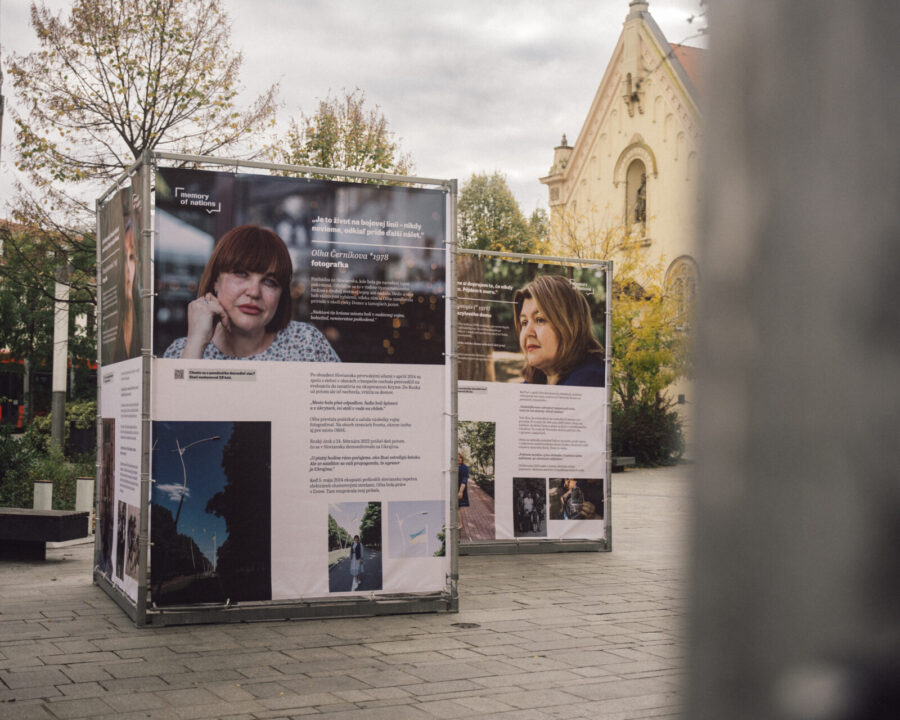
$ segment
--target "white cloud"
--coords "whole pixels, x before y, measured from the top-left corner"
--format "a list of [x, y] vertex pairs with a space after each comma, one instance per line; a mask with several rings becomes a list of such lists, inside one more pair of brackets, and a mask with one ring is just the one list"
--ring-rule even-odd
[[[404, 149], [412, 154], [419, 175], [466, 180], [473, 171], [505, 171], [525, 213], [546, 202], [546, 189], [537, 181], [551, 165], [553, 149], [564, 132], [574, 142], [628, 14], [628, 0], [560, 0], [554, 3], [532, 0], [457, 0], [452, 3], [430, 0], [305, 0], [291, 3], [278, 0], [222, 0], [233, 21], [232, 46], [244, 52], [244, 98], [251, 99], [273, 82], [280, 83], [281, 122], [300, 111], [314, 113], [317, 99], [358, 87], [365, 91], [369, 102], [380, 105]], [[697, 31], [686, 19], [700, 10], [699, 0], [650, 0], [650, 11], [669, 40], [678, 43]], [[27, 49], [36, 45], [20, 2], [0, 5], [4, 51]], [[7, 120], [3, 170], [9, 176], [11, 123]], [[50, 0], [52, 8], [68, 8], [69, 2]]]
[[156, 492], [166, 495], [169, 501], [174, 502], [180, 500], [183, 495], [185, 499], [190, 497], [190, 489], [186, 488], [182, 485], [173, 483], [165, 484], [156, 483], [154, 486]]

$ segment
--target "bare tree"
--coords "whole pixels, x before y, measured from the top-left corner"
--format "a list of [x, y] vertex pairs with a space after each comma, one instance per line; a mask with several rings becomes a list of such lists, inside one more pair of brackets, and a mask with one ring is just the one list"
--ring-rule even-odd
[[94, 302], [94, 275], [93, 198], [106, 185], [146, 151], [155, 149], [196, 154], [235, 153], [253, 155], [252, 139], [274, 122], [277, 86], [270, 86], [245, 109], [237, 106], [242, 55], [230, 48], [230, 22], [218, 0], [74, 0], [69, 14], [55, 14], [43, 4], [31, 4], [31, 20], [40, 48], [25, 55], [11, 54], [6, 61], [17, 104], [10, 114], [14, 121], [16, 167], [23, 173], [11, 210], [21, 232], [4, 234], [4, 255], [18, 257], [19, 282], [31, 287], [44, 288], [60, 266], [70, 266], [69, 281], [79, 302]]
[[10, 76], [23, 109], [14, 114], [18, 167], [38, 186], [110, 180], [147, 150], [160, 149], [209, 155], [244, 143], [274, 120], [276, 85], [271, 86], [244, 111], [235, 106], [242, 55], [231, 50], [229, 21], [218, 0], [75, 0], [68, 19], [54, 14], [43, 5], [31, 5], [31, 22], [40, 43], [40, 50], [8, 58]]

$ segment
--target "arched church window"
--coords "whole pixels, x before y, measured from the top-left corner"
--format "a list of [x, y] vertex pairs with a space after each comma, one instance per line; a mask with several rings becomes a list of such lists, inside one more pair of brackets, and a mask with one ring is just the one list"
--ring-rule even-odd
[[688, 256], [682, 256], [673, 261], [666, 274], [666, 289], [668, 297], [674, 305], [679, 329], [686, 330], [690, 328], [697, 299], [699, 276], [698, 269], [695, 261]]
[[646, 223], [647, 215], [647, 175], [644, 163], [637, 158], [628, 167], [626, 175], [626, 225], [630, 229], [637, 225]]

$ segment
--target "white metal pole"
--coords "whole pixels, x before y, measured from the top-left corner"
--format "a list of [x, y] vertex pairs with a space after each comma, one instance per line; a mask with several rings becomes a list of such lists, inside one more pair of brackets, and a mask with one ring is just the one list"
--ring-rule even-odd
[[51, 426], [51, 444], [63, 449], [65, 434], [65, 411], [66, 401], [68, 346], [69, 299], [68, 268], [62, 265], [58, 270], [55, 286], [52, 383]]

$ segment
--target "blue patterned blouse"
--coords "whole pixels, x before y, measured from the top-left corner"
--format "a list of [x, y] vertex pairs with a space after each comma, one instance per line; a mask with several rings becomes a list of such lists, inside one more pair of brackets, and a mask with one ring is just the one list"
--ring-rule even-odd
[[[280, 361], [340, 362], [340, 359], [326, 338], [318, 329], [307, 323], [291, 321], [286, 328], [278, 332], [270, 346], [262, 352], [247, 357], [239, 358], [224, 354], [211, 340], [205, 347], [202, 358], [219, 360]], [[180, 358], [186, 342], [186, 337], [175, 340], [167, 349], [162, 357], [169, 358]]]

